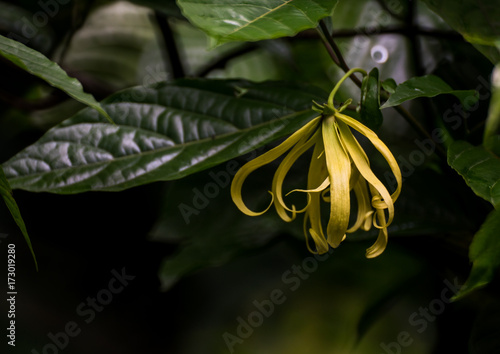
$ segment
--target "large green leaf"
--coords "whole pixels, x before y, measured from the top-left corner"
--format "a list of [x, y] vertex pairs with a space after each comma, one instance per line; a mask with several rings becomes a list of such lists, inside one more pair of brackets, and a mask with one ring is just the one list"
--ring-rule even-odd
[[469, 258], [473, 265], [468, 279], [460, 291], [455, 297], [455, 299], [461, 298], [476, 289], [485, 286], [493, 279], [496, 270], [500, 265], [500, 238], [498, 234], [500, 227], [500, 210], [493, 210], [488, 216], [486, 220], [474, 237], [469, 249]]
[[183, 13], [193, 24], [202, 29], [213, 38], [216, 45], [232, 41], [255, 41], [293, 35], [303, 30], [316, 27], [319, 20], [332, 14], [338, 0], [256, 0], [249, 2], [230, 0], [220, 0], [216, 2], [208, 0], [177, 0]]
[[35, 263], [36, 268], [38, 269], [38, 266], [35, 254], [33, 250], [32, 246], [27, 230], [26, 226], [22, 217], [18, 206], [12, 194], [12, 190], [1, 166], [0, 167], [0, 194], [2, 197], [14, 220], [18, 226], [22, 233], [27, 243], [30, 250]]
[[24, 70], [44, 80], [52, 86], [62, 90], [75, 99], [95, 109], [108, 119], [110, 119], [108, 115], [92, 95], [84, 92], [81, 83], [77, 80], [68, 76], [66, 72], [56, 63], [50, 60], [42, 54], [28, 47], [21, 43], [0, 35], [0, 55], [7, 59]]
[[[471, 272], [467, 281], [455, 298], [458, 299], [487, 284], [493, 279], [495, 271], [500, 265], [500, 239], [497, 234], [500, 227], [500, 213], [498, 207], [500, 200], [500, 159], [490, 151], [481, 146], [475, 147], [464, 141], [455, 141], [448, 150], [448, 163], [460, 174], [475, 193], [491, 203], [497, 210], [491, 212], [488, 217], [474, 237], [469, 250], [469, 258], [473, 265]], [[495, 146], [492, 136], [488, 142]]]
[[464, 178], [466, 182], [476, 194], [489, 202], [496, 207], [500, 201], [500, 183], [498, 183], [500, 179], [500, 159], [482, 146], [476, 147], [464, 141], [456, 141], [448, 148], [448, 164], [460, 174]]
[[293, 132], [318, 114], [311, 109], [311, 100], [324, 101], [326, 93], [309, 86], [267, 82], [262, 84], [253, 84], [243, 81], [181, 80], [174, 83], [161, 83], [153, 87], [136, 87], [122, 91], [106, 99], [102, 104], [117, 125], [103, 121], [95, 111], [87, 108], [49, 131], [38, 141], [16, 155], [4, 164], [4, 170], [13, 188], [69, 194], [93, 190], [116, 191], [155, 181], [176, 179], [202, 170], [248, 152], [273, 140]]
[[491, 60], [495, 63], [500, 59], [500, 56], [496, 46], [500, 38], [500, 27], [497, 19], [500, 17], [500, 8], [496, 1], [473, 0], [464, 0], [460, 1], [450, 0], [423, 0], [427, 5], [447, 22], [452, 27], [463, 35], [465, 39], [473, 44]]
[[434, 75], [427, 75], [420, 77], [414, 77], [397, 86], [394, 93], [389, 98], [380, 108], [385, 108], [399, 105], [404, 102], [410, 100], [420, 97], [434, 97], [441, 94], [452, 94], [459, 98], [465, 108], [474, 104], [478, 98], [478, 93], [474, 90], [453, 90], [451, 87], [438, 77]]

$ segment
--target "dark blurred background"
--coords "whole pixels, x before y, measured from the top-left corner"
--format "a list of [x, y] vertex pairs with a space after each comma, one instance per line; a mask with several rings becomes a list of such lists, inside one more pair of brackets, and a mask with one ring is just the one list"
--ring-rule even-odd
[[[155, 183], [121, 192], [60, 195], [14, 191], [33, 244], [39, 266], [37, 273], [27, 246], [3, 203], [0, 209], [0, 259], [6, 259], [8, 243], [16, 244], [16, 348], [10, 348], [2, 339], [0, 353], [174, 353], [185, 354], [216, 353], [365, 353], [388, 354], [497, 353], [500, 323], [498, 303], [498, 281], [456, 303], [446, 303], [456, 284], [463, 284], [470, 268], [467, 255], [468, 244], [491, 207], [476, 198], [457, 175], [442, 170], [443, 163], [431, 157], [406, 179], [387, 250], [377, 259], [367, 260], [363, 255], [374, 239], [374, 234], [355, 234], [320, 262], [307, 251], [303, 238], [301, 220], [285, 225], [273, 214], [253, 219], [240, 214], [233, 204], [226, 186], [186, 224], [179, 209], [180, 204], [192, 205], [195, 188], [201, 189], [213, 180], [210, 174], [225, 170], [225, 164], [178, 181]], [[28, 45], [56, 60], [99, 100], [122, 88], [173, 79], [180, 74], [157, 23], [167, 21], [176, 44], [177, 54], [185, 75], [218, 78], [240, 77], [257, 81], [282, 79], [308, 81], [328, 91], [339, 74], [315, 34], [304, 33], [294, 38], [248, 44], [229, 44], [208, 52], [206, 36], [188, 24], [169, 1], [164, 12], [155, 12], [128, 2], [104, 1], [72, 1], [59, 7], [43, 26], [35, 25], [45, 9], [36, 1], [0, 1], [0, 33], [22, 35]], [[393, 35], [338, 39], [350, 66], [379, 67], [383, 78], [392, 77], [399, 83], [416, 74], [436, 73], [456, 89], [476, 88], [479, 76], [488, 80], [493, 66], [469, 44], [455, 35], [448, 38], [417, 37], [416, 46], [406, 36]], [[6, 62], [0, 61], [0, 163], [5, 161], [43, 135], [45, 131], [83, 107]], [[360, 1], [339, 3], [333, 23], [338, 29], [377, 25], [382, 20], [380, 1]], [[414, 149], [415, 135], [407, 124], [384, 110], [386, 122], [380, 133], [397, 156], [408, 156]], [[114, 271], [135, 277], [88, 324], [77, 308], [109, 287]], [[441, 114], [454, 103], [453, 98], [441, 98], [408, 106], [424, 122], [429, 124], [429, 112]], [[248, 195], [266, 204], [266, 189], [273, 172], [273, 165], [249, 183]], [[57, 336], [73, 320], [81, 331], [62, 349], [53, 350], [49, 333]], [[442, 21], [416, 0], [419, 22], [439, 29], [450, 30]], [[290, 185], [304, 180], [305, 162], [295, 167]], [[471, 127], [488, 109], [485, 101], [469, 120]], [[7, 329], [7, 303], [2, 301], [0, 319]], [[372, 48], [384, 48], [388, 56], [382, 64]], [[0, 279], [7, 287], [6, 265], [0, 269]], [[268, 317], [258, 306], [269, 306], [273, 304]], [[470, 135], [479, 142], [480, 129]], [[458, 138], [466, 131], [455, 131]]]

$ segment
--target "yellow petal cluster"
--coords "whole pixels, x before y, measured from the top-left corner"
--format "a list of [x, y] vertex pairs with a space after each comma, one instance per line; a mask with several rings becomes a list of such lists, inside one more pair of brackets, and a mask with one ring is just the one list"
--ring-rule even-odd
[[[251, 216], [261, 215], [274, 205], [279, 216], [286, 222], [293, 221], [298, 213], [305, 213], [304, 226], [308, 249], [312, 252], [321, 254], [327, 252], [330, 246], [336, 248], [345, 238], [347, 233], [351, 233], [361, 229], [367, 231], [373, 226], [379, 230], [377, 241], [366, 251], [366, 257], [372, 258], [381, 254], [386, 247], [388, 239], [387, 229], [394, 218], [394, 204], [401, 191], [402, 179], [401, 172], [395, 158], [387, 147], [372, 130], [353, 118], [341, 113], [345, 106], [338, 109], [333, 106], [333, 97], [342, 79], [332, 92], [323, 112], [289, 137], [281, 144], [249, 162], [240, 169], [233, 179], [231, 187], [231, 196], [237, 207], [244, 213]], [[243, 183], [250, 173], [286, 154], [275, 172], [270, 193], [272, 201], [265, 210], [257, 212], [249, 209], [242, 199], [242, 191]], [[307, 189], [297, 189], [290, 192], [298, 192], [307, 193], [307, 205], [299, 211], [294, 205], [289, 206], [285, 203], [282, 188], [283, 182], [290, 169], [299, 157], [311, 149], [313, 150], [308, 174]], [[371, 170], [369, 159], [352, 132], [357, 131], [368, 139], [386, 160], [397, 182], [397, 189], [391, 194], [384, 185]], [[325, 234], [321, 216], [321, 206], [324, 202], [330, 205], [330, 214]], [[354, 223], [349, 227], [352, 194], [356, 199], [357, 213]], [[315, 242], [311, 248], [310, 239]]]

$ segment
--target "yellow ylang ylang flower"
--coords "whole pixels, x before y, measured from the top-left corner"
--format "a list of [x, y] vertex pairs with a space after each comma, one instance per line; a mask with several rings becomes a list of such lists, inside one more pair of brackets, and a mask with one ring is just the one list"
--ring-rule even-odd
[[[316, 104], [316, 110], [320, 110], [322, 114], [309, 122], [279, 145], [244, 165], [234, 177], [231, 187], [231, 196], [237, 207], [244, 213], [251, 216], [263, 215], [273, 204], [281, 218], [288, 222], [294, 220], [298, 213], [305, 213], [304, 226], [308, 249], [312, 252], [321, 254], [327, 252], [330, 246], [336, 248], [345, 239], [346, 235], [360, 229], [367, 231], [373, 226], [379, 229], [378, 239], [366, 252], [366, 257], [372, 258], [381, 254], [386, 247], [388, 239], [387, 229], [394, 217], [394, 204], [401, 191], [402, 179], [401, 172], [395, 158], [387, 147], [372, 130], [353, 118], [341, 113], [350, 104], [350, 100], [340, 107], [335, 109], [333, 102], [335, 94], [343, 81], [356, 71], [367, 75], [363, 69], [352, 69], [341, 79], [332, 91], [326, 104], [322, 106]], [[271, 202], [265, 210], [258, 212], [250, 210], [242, 200], [242, 189], [244, 181], [250, 173], [278, 158], [288, 152], [276, 170], [271, 187]], [[309, 149], [313, 149], [308, 175], [307, 189], [297, 189], [287, 193], [298, 192], [307, 193], [307, 205], [298, 211], [294, 205], [288, 206], [284, 200], [282, 186], [285, 177], [296, 160]], [[384, 185], [371, 170], [369, 159], [353, 134], [353, 130], [359, 132], [367, 138], [386, 160], [397, 182], [397, 189], [391, 194]], [[321, 202], [330, 203], [330, 215], [325, 234], [321, 218]], [[353, 224], [349, 226], [352, 193], [357, 200], [357, 215]], [[315, 247], [310, 247], [310, 237], [314, 241]]]

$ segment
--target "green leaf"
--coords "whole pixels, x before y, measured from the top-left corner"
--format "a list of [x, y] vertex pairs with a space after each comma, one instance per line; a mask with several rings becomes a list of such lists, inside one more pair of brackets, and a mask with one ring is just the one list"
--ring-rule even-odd
[[1, 166], [0, 167], [0, 193], [10, 212], [14, 220], [18, 226], [22, 233], [29, 248], [31, 253], [34, 260], [36, 269], [38, 270], [38, 266], [35, 254], [27, 231], [24, 221], [22, 217], [18, 206], [12, 194], [12, 190]]
[[495, 272], [500, 265], [500, 237], [498, 237], [498, 231], [500, 228], [500, 210], [493, 210], [488, 216], [486, 220], [474, 237], [469, 249], [469, 258], [473, 265], [469, 276], [466, 282], [459, 292], [454, 298], [454, 300], [462, 298], [473, 291], [486, 285], [493, 279]]
[[420, 97], [434, 97], [441, 94], [452, 94], [459, 98], [465, 108], [471, 106], [478, 100], [478, 93], [474, 90], [453, 90], [451, 87], [438, 77], [433, 75], [428, 75], [420, 77], [414, 77], [397, 86], [394, 93], [389, 98], [380, 108], [385, 108], [399, 105], [404, 102], [410, 100]]
[[105, 117], [111, 121], [109, 116], [103, 109], [93, 96], [84, 92], [81, 83], [76, 79], [69, 77], [65, 71], [56, 63], [50, 60], [42, 54], [18, 42], [0, 35], [0, 55], [7, 59], [24, 70], [44, 80], [52, 86], [60, 89], [75, 99], [95, 109]]
[[500, 183], [498, 183], [500, 179], [500, 159], [492, 153], [481, 146], [475, 147], [467, 142], [463, 141], [454, 141], [448, 150], [448, 164], [460, 174], [472, 190], [478, 195], [496, 207], [500, 201]]
[[382, 125], [383, 117], [380, 108], [380, 88], [379, 73], [377, 68], [373, 68], [370, 72], [363, 80], [361, 90], [361, 100], [360, 121], [373, 130], [378, 129]]
[[156, 181], [177, 179], [219, 164], [295, 131], [317, 115], [311, 108], [311, 100], [324, 101], [326, 94], [314, 87], [274, 82], [255, 84], [242, 81], [195, 80], [180, 80], [173, 83], [161, 83], [152, 87], [137, 87], [125, 90], [111, 96], [102, 103], [117, 125], [103, 121], [95, 111], [87, 108], [49, 131], [38, 141], [16, 155], [3, 165], [12, 187], [33, 191], [45, 191], [68, 194], [94, 190], [117, 191]]
[[[500, 8], [496, 1], [470, 0], [457, 1], [453, 0], [423, 0], [427, 5], [447, 22], [452, 27], [463, 35], [466, 40], [473, 44], [490, 59], [495, 64], [500, 57], [499, 53], [495, 46], [500, 38], [500, 28], [497, 20], [500, 16]], [[492, 50], [497, 53], [491, 53]]]
[[249, 2], [245, 2], [230, 0], [220, 0], [216, 2], [205, 0], [177, 0], [184, 15], [196, 26], [203, 30], [214, 39], [216, 45], [232, 41], [256, 41], [294, 35], [303, 30], [316, 27], [319, 20], [332, 14], [338, 0], [256, 0]]
[[500, 65], [497, 65], [493, 71], [492, 80], [492, 95], [491, 99], [487, 118], [485, 124], [484, 136], [483, 141], [485, 141], [490, 137], [496, 134], [500, 133]]
[[392, 94], [393, 93], [394, 93], [397, 87], [397, 84], [395, 80], [391, 78], [385, 80], [380, 83], [382, 88], [386, 91]]

